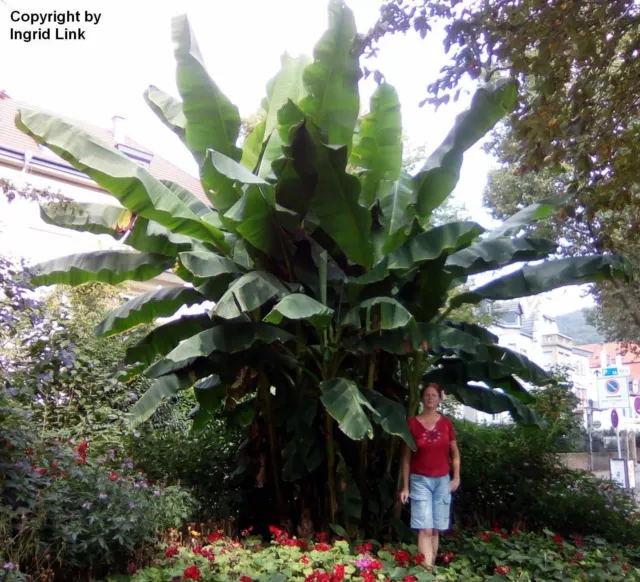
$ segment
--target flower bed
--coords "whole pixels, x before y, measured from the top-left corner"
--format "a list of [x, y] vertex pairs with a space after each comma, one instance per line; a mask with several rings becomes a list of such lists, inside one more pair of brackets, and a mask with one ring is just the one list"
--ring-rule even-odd
[[373, 540], [353, 543], [340, 539], [328, 544], [326, 534], [317, 534], [315, 539], [307, 541], [296, 539], [276, 528], [272, 528], [272, 539], [266, 543], [246, 530], [240, 540], [228, 539], [216, 531], [204, 537], [193, 531], [191, 540], [185, 544], [171, 543], [162, 548], [162, 553], [151, 566], [137, 571], [129, 578], [133, 582], [177, 582], [182, 580], [251, 582], [258, 581], [340, 582], [349, 580], [366, 582], [399, 580], [404, 582], [509, 580], [528, 581], [559, 581], [590, 580], [597, 581], [640, 580], [640, 552], [634, 548], [609, 545], [603, 539], [592, 537], [566, 539], [550, 531], [539, 534], [503, 530], [497, 527], [488, 531], [453, 532], [443, 538], [437, 563], [432, 569], [425, 569], [415, 545], [399, 544], [382, 546]]

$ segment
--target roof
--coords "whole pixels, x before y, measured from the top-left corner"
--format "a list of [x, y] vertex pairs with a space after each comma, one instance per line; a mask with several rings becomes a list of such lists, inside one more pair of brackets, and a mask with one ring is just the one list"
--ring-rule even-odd
[[521, 333], [530, 337], [533, 337], [534, 326], [534, 322], [535, 318], [533, 313], [528, 317], [522, 320]]
[[[58, 116], [86, 131], [111, 146], [124, 145], [144, 153], [152, 159], [147, 169], [153, 177], [159, 180], [168, 180], [176, 183], [190, 191], [210, 207], [210, 202], [206, 196], [199, 180], [158, 155], [154, 154], [149, 149], [126, 137], [123, 144], [117, 143], [112, 132], [108, 129], [86, 123], [63, 116]], [[12, 99], [4, 92], [0, 90], [0, 147], [15, 151], [21, 154], [29, 153], [52, 160], [69, 167], [69, 164], [54, 154], [47, 148], [42, 148], [38, 143], [15, 126], [15, 118], [19, 108], [24, 107], [54, 115], [58, 114], [33, 105]], [[47, 171], [41, 171], [43, 175]]]
[[588, 344], [577, 346], [580, 348], [592, 352], [590, 359], [590, 367], [600, 367], [600, 355], [604, 348], [608, 354], [610, 356], [622, 355], [622, 361], [623, 365], [627, 365], [635, 363], [640, 363], [640, 356], [632, 350], [627, 350], [623, 349], [623, 344], [618, 342], [607, 342], [609, 343], [597, 344]]

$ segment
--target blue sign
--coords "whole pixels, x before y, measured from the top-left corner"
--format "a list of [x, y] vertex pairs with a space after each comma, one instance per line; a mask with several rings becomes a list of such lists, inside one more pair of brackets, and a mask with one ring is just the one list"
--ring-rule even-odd
[[618, 368], [616, 367], [611, 367], [603, 369], [603, 376], [617, 376], [618, 374]]
[[613, 428], [617, 428], [619, 426], [618, 425], [619, 418], [617, 412], [614, 408], [611, 413], [611, 421]]
[[605, 388], [608, 394], [617, 394], [620, 390], [620, 385], [618, 381], [616, 380], [610, 380], [606, 382]]

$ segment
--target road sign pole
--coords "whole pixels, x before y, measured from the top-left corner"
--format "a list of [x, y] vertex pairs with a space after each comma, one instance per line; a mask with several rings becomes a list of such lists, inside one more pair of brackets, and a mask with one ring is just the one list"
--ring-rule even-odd
[[593, 399], [588, 399], [587, 418], [588, 435], [589, 443], [589, 457], [588, 470], [593, 473], [593, 456], [592, 433], [593, 409]]
[[618, 458], [622, 458], [621, 450], [621, 446], [620, 439], [619, 431], [616, 427], [617, 444], [618, 452]]

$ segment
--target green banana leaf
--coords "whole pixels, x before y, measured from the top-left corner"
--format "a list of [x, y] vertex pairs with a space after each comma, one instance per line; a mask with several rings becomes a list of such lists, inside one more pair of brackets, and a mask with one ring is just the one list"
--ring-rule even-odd
[[517, 102], [517, 87], [513, 81], [502, 79], [493, 84], [478, 89], [468, 110], [459, 115], [452, 130], [435, 152], [431, 154], [418, 174], [413, 178], [417, 192], [417, 211], [422, 225], [426, 225], [433, 210], [442, 204], [451, 193], [458, 182], [464, 153], [495, 126], [497, 122], [514, 109]]
[[461, 268], [463, 276], [467, 276], [500, 268], [521, 261], [531, 261], [546, 258], [557, 249], [557, 243], [544, 239], [523, 237], [521, 238], [496, 238], [484, 240], [469, 247], [456, 252], [448, 257], [445, 266], [449, 268]]
[[351, 326], [357, 328], [362, 328], [361, 318], [363, 310], [365, 313], [365, 328], [367, 332], [381, 330], [389, 330], [406, 327], [409, 323], [413, 321], [413, 316], [403, 305], [393, 298], [385, 297], [376, 297], [363, 302], [348, 312], [342, 324], [344, 326]]
[[94, 281], [115, 285], [127, 280], [146, 281], [173, 267], [173, 259], [161, 255], [135, 252], [131, 251], [96, 251], [91, 253], [70, 255], [39, 264], [34, 267], [35, 275], [31, 279], [32, 284], [38, 286], [56, 284], [63, 284], [75, 286]]
[[16, 126], [39, 143], [45, 145], [77, 169], [86, 174], [115, 197], [126, 208], [135, 214], [157, 222], [174, 233], [186, 235], [212, 244], [223, 251], [228, 250], [221, 231], [199, 220], [189, 207], [168, 188], [135, 162], [119, 151], [61, 118], [43, 112], [21, 108], [16, 117]]
[[178, 266], [177, 273], [183, 279], [192, 283], [196, 286], [201, 285], [216, 278], [223, 277], [229, 282], [235, 277], [239, 276], [245, 272], [245, 269], [237, 263], [214, 253], [205, 251], [191, 251], [189, 252], [183, 252], [178, 255]]
[[257, 342], [268, 344], [279, 342], [283, 343], [291, 341], [296, 337], [280, 329], [266, 323], [234, 323], [232, 324], [223, 324], [204, 331], [183, 341], [174, 349], [158, 362], [146, 370], [146, 375], [150, 377], [159, 377], [185, 368], [200, 358], [205, 358], [216, 352], [231, 354], [243, 351], [252, 346]]
[[129, 428], [134, 428], [149, 419], [162, 403], [167, 399], [192, 386], [195, 380], [192, 376], [185, 374], [170, 374], [155, 381], [136, 403], [125, 417]]
[[268, 315], [264, 317], [263, 322], [279, 325], [284, 318], [291, 320], [304, 320], [308, 321], [313, 325], [320, 328], [328, 326], [331, 322], [334, 310], [306, 295], [298, 293], [294, 293], [283, 298], [280, 302], [276, 304]]
[[338, 378], [320, 383], [321, 394], [320, 399], [329, 414], [337, 421], [342, 432], [353, 440], [359, 440], [366, 436], [373, 437], [373, 428], [365, 411], [367, 408], [375, 417], [380, 415], [364, 396], [358, 387], [353, 381], [343, 378]]
[[350, 164], [364, 170], [360, 177], [362, 186], [359, 203], [368, 208], [377, 200], [382, 201], [390, 195], [394, 183], [399, 179], [402, 166], [402, 124], [399, 99], [396, 90], [389, 84], [381, 83], [370, 98], [370, 113], [361, 120], [356, 142], [351, 153]]
[[451, 253], [463, 247], [469, 246], [484, 230], [481, 226], [474, 222], [468, 221], [460, 221], [446, 224], [432, 228], [419, 234], [391, 253], [385, 261], [388, 269], [394, 271], [407, 271], [427, 261], [433, 261]]
[[89, 232], [95, 234], [106, 234], [115, 239], [120, 239], [127, 232], [135, 218], [132, 212], [126, 208], [103, 204], [82, 203], [74, 202], [53, 202], [40, 205], [40, 216], [45, 223], [82, 232]]
[[178, 319], [159, 326], [138, 342], [127, 348], [125, 358], [126, 363], [141, 363], [146, 366], [150, 366], [157, 356], [163, 356], [175, 348], [181, 341], [212, 327], [213, 323], [207, 313], [196, 315], [186, 315]]
[[306, 67], [302, 78], [309, 94], [299, 102], [300, 108], [327, 136], [327, 143], [333, 145], [343, 145], [350, 149], [354, 130], [359, 113], [360, 103], [359, 99], [358, 82], [362, 75], [359, 66], [359, 56], [353, 47], [357, 32], [355, 21], [352, 11], [340, 0], [329, 0], [329, 27], [314, 48], [314, 62]]
[[378, 415], [373, 415], [373, 420], [381, 425], [383, 430], [389, 434], [401, 437], [409, 446], [413, 452], [417, 450], [416, 444], [410, 431], [408, 425], [405, 408], [401, 402], [395, 401], [388, 398], [376, 391], [368, 388], [363, 388], [362, 391], [364, 395], [377, 411]]
[[242, 276], [233, 283], [219, 301], [211, 313], [224, 319], [233, 319], [253, 310], [274, 299], [281, 300], [292, 292], [276, 277], [265, 271], [253, 271]]
[[127, 245], [141, 252], [151, 252], [173, 257], [182, 252], [190, 250], [196, 245], [196, 241], [186, 236], [173, 233], [164, 227], [157, 223], [141, 217], [137, 217], [133, 227], [123, 242]]
[[95, 327], [95, 335], [106, 337], [121, 333], [139, 325], [150, 322], [158, 318], [171, 316], [181, 307], [203, 302], [205, 298], [193, 288], [185, 287], [172, 287], [151, 291], [133, 298], [114, 310]]
[[615, 255], [595, 255], [583, 257], [573, 257], [525, 267], [507, 275], [494, 280], [468, 293], [463, 293], [452, 298], [450, 304], [454, 309], [466, 303], [475, 304], [484, 299], [499, 300], [512, 299], [534, 295], [569, 285], [581, 284], [606, 280], [615, 277], [632, 280], [632, 270], [630, 262], [626, 259]]
[[151, 109], [164, 124], [181, 139], [184, 144], [188, 146], [186, 139], [186, 131], [187, 121], [182, 108], [182, 104], [179, 100], [151, 84], [144, 93], [144, 98]]
[[411, 176], [403, 170], [397, 180], [391, 185], [390, 190], [386, 196], [380, 200], [380, 207], [381, 211], [380, 220], [384, 228], [385, 238], [382, 249], [382, 254], [387, 254], [393, 252], [406, 241], [408, 237], [407, 231], [411, 225], [415, 214], [416, 192]]
[[174, 44], [174, 53], [177, 67], [176, 72], [177, 86], [183, 101], [182, 108], [186, 119], [185, 136], [189, 148], [200, 164], [209, 148], [217, 151], [236, 161], [241, 159], [242, 151], [236, 145], [241, 123], [238, 108], [230, 102], [207, 72], [193, 32], [185, 14], [172, 18], [172, 36]]

